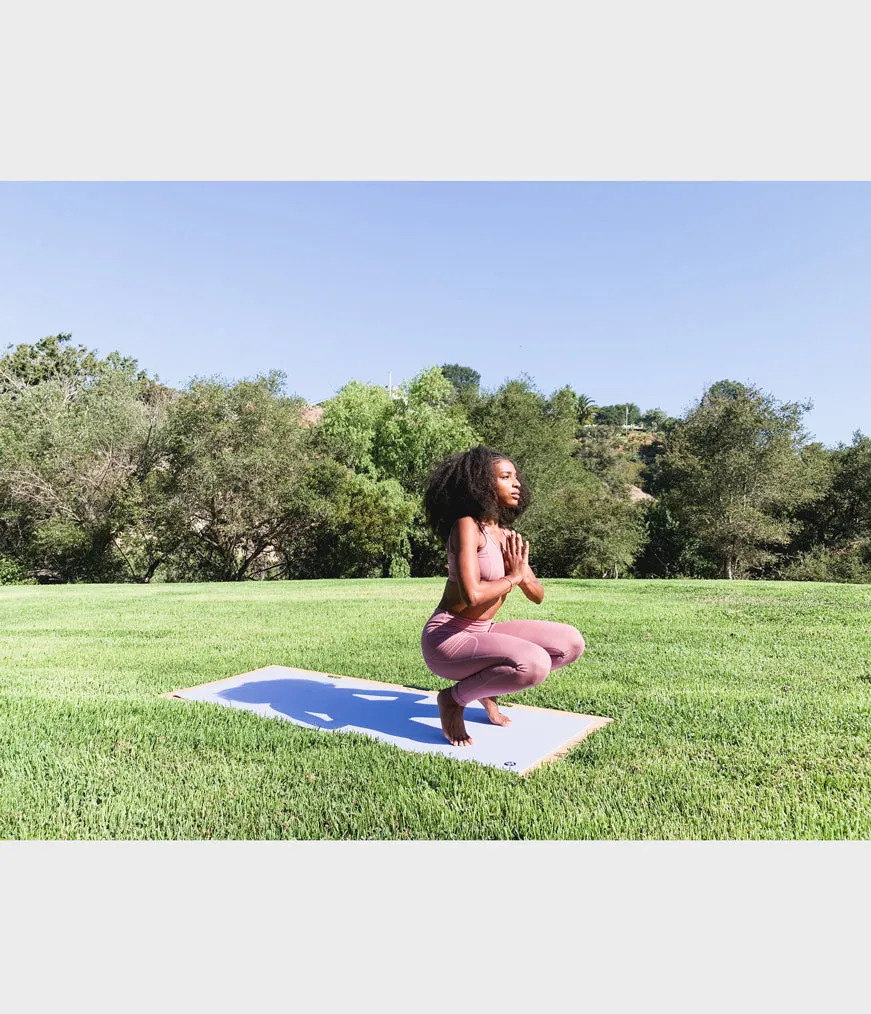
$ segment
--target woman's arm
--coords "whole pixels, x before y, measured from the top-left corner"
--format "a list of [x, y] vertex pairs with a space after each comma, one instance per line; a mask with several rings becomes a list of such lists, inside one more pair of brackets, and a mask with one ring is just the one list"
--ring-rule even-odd
[[544, 591], [543, 587], [527, 563], [524, 569], [524, 576], [519, 586], [527, 598], [534, 603], [539, 604], [543, 601], [544, 595]]
[[[539, 604], [543, 601], [544, 595], [544, 591], [543, 587], [531, 569], [528, 562], [528, 549], [529, 543], [525, 542], [525, 548], [522, 578], [519, 585], [525, 596], [534, 603]], [[509, 530], [505, 538], [514, 537], [523, 545], [523, 537], [513, 530]]]
[[485, 606], [503, 597], [524, 579], [522, 570], [509, 572], [506, 567], [506, 576], [492, 581], [481, 580], [477, 555], [480, 530], [472, 516], [459, 518], [454, 529], [457, 566], [457, 579], [460, 595], [465, 605], [471, 608]]

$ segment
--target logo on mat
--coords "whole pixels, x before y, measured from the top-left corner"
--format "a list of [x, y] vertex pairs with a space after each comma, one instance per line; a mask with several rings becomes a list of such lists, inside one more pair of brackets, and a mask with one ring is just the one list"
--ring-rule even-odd
[[503, 765], [503, 766], [510, 767], [516, 766], [516, 762], [514, 761], [505, 761]]

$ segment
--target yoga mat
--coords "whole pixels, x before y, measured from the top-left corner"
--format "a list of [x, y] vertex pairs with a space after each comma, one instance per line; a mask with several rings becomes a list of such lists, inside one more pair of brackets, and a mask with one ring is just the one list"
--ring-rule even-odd
[[442, 734], [435, 693], [368, 680], [275, 665], [165, 695], [190, 701], [203, 701], [250, 711], [263, 716], [282, 719], [299, 726], [330, 731], [358, 732], [413, 752], [437, 753], [462, 761], [471, 761], [524, 775], [536, 767], [564, 756], [568, 749], [590, 733], [610, 722], [609, 718], [514, 704], [500, 704], [500, 709], [513, 720], [509, 727], [492, 726], [481, 703], [475, 702], [465, 708], [466, 729], [474, 741], [472, 746], [456, 747], [447, 742]]

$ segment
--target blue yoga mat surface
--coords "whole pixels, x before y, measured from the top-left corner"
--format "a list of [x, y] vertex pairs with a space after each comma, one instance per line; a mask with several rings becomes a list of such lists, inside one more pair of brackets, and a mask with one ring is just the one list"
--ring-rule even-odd
[[513, 721], [504, 728], [490, 724], [483, 706], [476, 702], [465, 709], [465, 724], [474, 744], [463, 747], [452, 746], [443, 738], [435, 693], [361, 679], [275, 665], [212, 683], [173, 692], [170, 696], [192, 701], [202, 701], [250, 711], [262, 716], [282, 719], [306, 728], [361, 733], [406, 750], [441, 754], [462, 761], [472, 761], [520, 774], [559, 757], [588, 734], [610, 722], [609, 718], [517, 705], [499, 706]]

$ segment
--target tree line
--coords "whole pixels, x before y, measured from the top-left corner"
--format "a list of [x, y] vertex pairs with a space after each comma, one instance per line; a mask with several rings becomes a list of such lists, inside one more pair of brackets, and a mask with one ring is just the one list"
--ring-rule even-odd
[[286, 376], [279, 371], [240, 381], [198, 376], [180, 390], [164, 385], [118, 351], [102, 357], [62, 333], [8, 349], [0, 361], [0, 582], [159, 581], [445, 576], [445, 550], [424, 523], [422, 495], [430, 466], [450, 454], [483, 442], [512, 458], [534, 492], [532, 503], [516, 526], [531, 542], [531, 564], [541, 577], [744, 577], [868, 582], [871, 572], [871, 441], [858, 431], [850, 444], [829, 448], [809, 441], [802, 422], [808, 403], [782, 402], [753, 386], [724, 380], [712, 385], [681, 419], [630, 403], [602, 406], [567, 385], [545, 397], [526, 374], [484, 391], [477, 371], [460, 364], [433, 365], [393, 390], [352, 380], [318, 407], [286, 392]]

